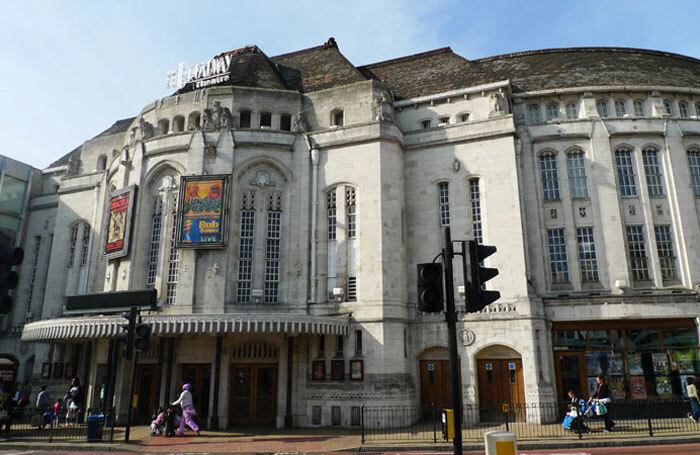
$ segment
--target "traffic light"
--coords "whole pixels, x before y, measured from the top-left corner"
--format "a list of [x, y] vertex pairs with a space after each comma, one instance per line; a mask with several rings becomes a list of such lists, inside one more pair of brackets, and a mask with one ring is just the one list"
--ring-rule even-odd
[[467, 312], [471, 313], [480, 311], [486, 306], [500, 298], [500, 291], [495, 291], [485, 290], [484, 286], [485, 282], [491, 279], [499, 274], [498, 270], [494, 268], [481, 267], [483, 260], [496, 252], [498, 248], [488, 245], [481, 245], [473, 240], [469, 240], [470, 273], [471, 279], [466, 304]]
[[24, 252], [22, 248], [16, 247], [10, 245], [10, 239], [3, 235], [0, 235], [0, 314], [9, 314], [13, 303], [13, 298], [7, 294], [9, 291], [17, 286], [19, 279], [18, 274], [14, 271], [10, 270], [14, 265], [18, 265], [22, 263], [24, 256]]
[[138, 316], [138, 310], [136, 307], [132, 307], [129, 313], [125, 313], [122, 315], [128, 322], [120, 325], [126, 332], [120, 333], [117, 337], [117, 339], [124, 342], [125, 344], [123, 351], [124, 357], [128, 360], [132, 360], [133, 357], [134, 341], [136, 325], [136, 320]]
[[417, 290], [418, 310], [425, 312], [439, 312], [443, 311], [443, 291], [442, 268], [442, 264], [438, 263], [422, 263], [417, 265]]
[[137, 324], [135, 331], [135, 335], [134, 346], [136, 350], [143, 352], [148, 351], [149, 345], [149, 341], [151, 334], [151, 326], [147, 324]]

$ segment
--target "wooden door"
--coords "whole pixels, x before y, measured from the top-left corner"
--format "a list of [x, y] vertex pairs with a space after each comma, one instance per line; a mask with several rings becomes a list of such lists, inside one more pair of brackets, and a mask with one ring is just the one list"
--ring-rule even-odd
[[[450, 392], [450, 369], [448, 360], [420, 360], [420, 367], [421, 389], [421, 405], [424, 416], [431, 415], [433, 403], [438, 416], [441, 409], [453, 407]], [[458, 389], [461, 391], [461, 374]], [[460, 402], [461, 400], [461, 392], [460, 393]]]
[[555, 369], [557, 385], [557, 396], [559, 401], [565, 402], [569, 402], [568, 391], [572, 390], [580, 397], [584, 399], [588, 399], [588, 390], [585, 371], [584, 356], [583, 352], [560, 352], [555, 351]]
[[232, 368], [230, 392], [231, 397], [230, 416], [231, 423], [235, 425], [261, 425], [274, 424], [276, 413], [277, 369], [276, 364], [233, 364]]
[[514, 414], [517, 414], [519, 418], [525, 402], [522, 363], [521, 359], [478, 359], [477, 364], [477, 375], [479, 391], [481, 421], [503, 421], [501, 405], [505, 403], [510, 403]]
[[194, 404], [197, 415], [196, 422], [201, 425], [209, 415], [209, 405], [211, 378], [211, 364], [185, 364], [183, 367], [183, 383], [190, 383], [192, 387], [192, 391]]
[[156, 406], [155, 400], [156, 384], [156, 365], [148, 364], [138, 364], [136, 370], [135, 393], [137, 397], [136, 407], [134, 410], [134, 422], [138, 424], [150, 423], [153, 412]]

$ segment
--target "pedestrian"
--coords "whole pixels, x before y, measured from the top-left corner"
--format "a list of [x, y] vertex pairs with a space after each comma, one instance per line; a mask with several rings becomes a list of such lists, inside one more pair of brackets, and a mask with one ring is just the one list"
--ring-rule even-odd
[[178, 399], [172, 403], [173, 406], [180, 405], [182, 409], [183, 415], [179, 426], [178, 435], [182, 436], [184, 433], [184, 428], [185, 424], [188, 426], [199, 435], [200, 433], [199, 427], [193, 419], [193, 416], [196, 415], [196, 411], [194, 407], [193, 399], [191, 391], [191, 386], [189, 383], [185, 383], [182, 387], [182, 391]]
[[62, 400], [61, 398], [57, 398], [57, 399], [53, 406], [53, 416], [52, 416], [54, 423], [54, 427], [57, 427], [59, 423], [59, 417], [61, 410], [62, 404]]
[[80, 386], [78, 378], [73, 378], [70, 387], [67, 392], [65, 397], [67, 414], [66, 412], [66, 423], [77, 422], [78, 415], [82, 406], [82, 389]]
[[700, 419], [700, 400], [697, 389], [694, 383], [694, 377], [687, 377], [687, 389], [689, 400], [690, 398], [691, 412], [687, 414], [690, 419], [697, 423]]
[[[608, 386], [605, 382], [603, 376], [597, 376], [596, 380], [597, 384], [597, 388], [596, 391], [591, 398], [596, 404], [596, 413], [603, 416], [605, 424], [605, 428], [602, 432], [607, 433], [611, 432], [615, 425], [610, 416], [611, 400]], [[601, 404], [603, 404], [602, 408], [597, 407]], [[603, 412], [599, 409], [604, 409], [604, 412]]]

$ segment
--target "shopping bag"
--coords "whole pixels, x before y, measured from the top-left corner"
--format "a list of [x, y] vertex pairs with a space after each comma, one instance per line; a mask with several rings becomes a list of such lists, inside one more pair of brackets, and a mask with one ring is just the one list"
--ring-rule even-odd
[[574, 417], [567, 415], [564, 419], [562, 424], [565, 429], [569, 429], [571, 428], [571, 424], [574, 418]]
[[593, 405], [589, 405], [591, 406], [587, 407], [584, 413], [584, 416], [587, 417], [592, 417], [595, 415], [593, 410], [594, 406]]
[[599, 401], [596, 406], [596, 414], [600, 416], [601, 415], [603, 415], [607, 413], [607, 408], [604, 403]]

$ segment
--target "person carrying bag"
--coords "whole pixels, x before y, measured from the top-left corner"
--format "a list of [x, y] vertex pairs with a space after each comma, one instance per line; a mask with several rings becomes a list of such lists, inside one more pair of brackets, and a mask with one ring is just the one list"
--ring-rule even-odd
[[605, 382], [603, 376], [597, 376], [596, 381], [598, 385], [597, 390], [591, 398], [595, 402], [596, 408], [596, 415], [604, 417], [605, 426], [604, 433], [610, 433], [615, 425], [610, 416], [610, 406], [611, 400], [608, 386]]

